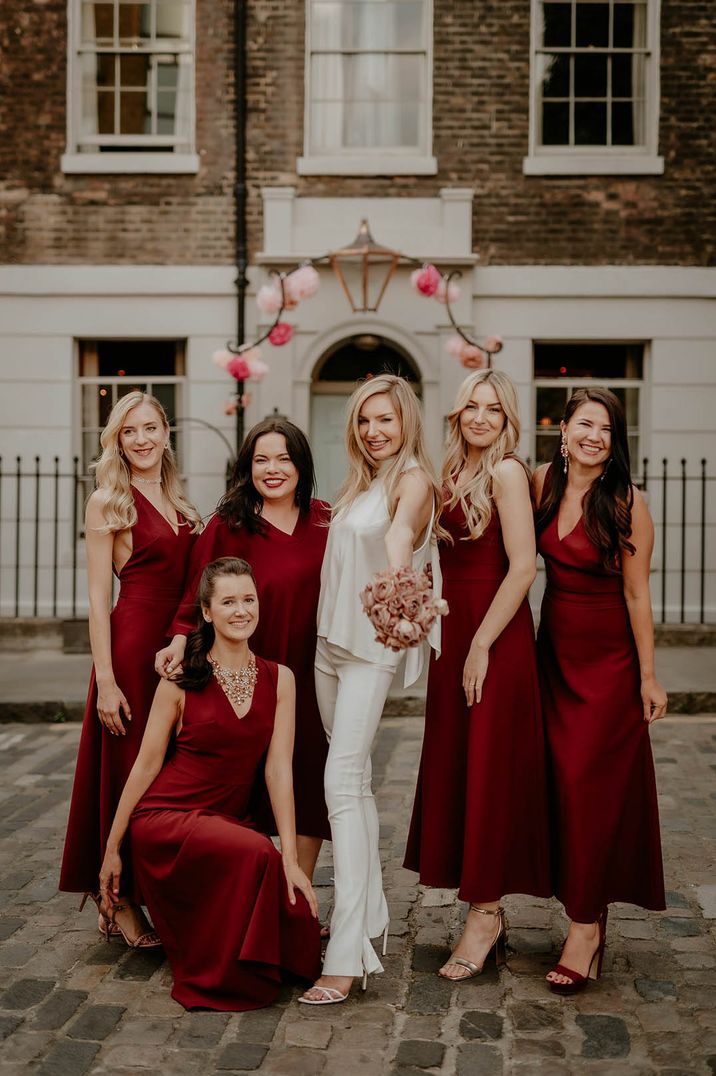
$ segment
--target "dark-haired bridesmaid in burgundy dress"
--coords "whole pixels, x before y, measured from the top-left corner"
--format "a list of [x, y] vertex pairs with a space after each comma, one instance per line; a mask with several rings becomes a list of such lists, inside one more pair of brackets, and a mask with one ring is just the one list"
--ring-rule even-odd
[[[112, 921], [122, 880], [120, 847], [129, 826], [134, 850], [135, 870], [174, 974], [173, 998], [186, 1007], [238, 1012], [267, 1005], [276, 999], [284, 971], [311, 981], [320, 971], [320, 942], [315, 893], [297, 862], [291, 774], [295, 695], [293, 675], [287, 668], [253, 655], [247, 644], [257, 624], [259, 605], [250, 565], [238, 558], [221, 558], [205, 568], [199, 585], [200, 625], [189, 637], [180, 677], [159, 684], [138, 756], [119, 802], [100, 875], [101, 894]], [[255, 780], [264, 758], [266, 780], [281, 842], [280, 853], [267, 836], [256, 831], [248, 811]], [[172, 737], [175, 745], [168, 761], [165, 753]]]
[[448, 535], [439, 543], [444, 595], [451, 611], [442, 624], [442, 657], [430, 660], [424, 740], [419, 778], [404, 866], [419, 872], [421, 884], [459, 889], [459, 898], [470, 903], [465, 928], [452, 955], [438, 974], [457, 983], [479, 973], [492, 948], [499, 963], [505, 959], [505, 923], [500, 898], [511, 893], [551, 896], [549, 862], [545, 752], [532, 619], [526, 596], [535, 574], [536, 555], [529, 482], [524, 466], [512, 455], [520, 438], [516, 391], [508, 376], [498, 370], [471, 374], [460, 387], [450, 422], [450, 433], [443, 473], [447, 501], [439, 524]]
[[[118, 400], [101, 435], [102, 454], [95, 467], [97, 488], [88, 500], [85, 527], [90, 608], [89, 619], [93, 666], [79, 750], [59, 886], [61, 890], [88, 893], [95, 901], [98, 876], [106, 841], [119, 798], [139, 749], [158, 679], [153, 666], [156, 648], [164, 642], [180, 594], [199, 516], [182, 491], [170, 445], [168, 421], [159, 401], [136, 390]], [[122, 933], [129, 944], [144, 947], [159, 944], [140, 909], [141, 895], [133, 877], [131, 855], [127, 848], [123, 893], [127, 899], [111, 932]], [[120, 580], [119, 598], [110, 615], [113, 571]]]
[[[255, 425], [248, 433], [236, 461], [231, 486], [194, 547], [182, 602], [171, 628], [172, 643], [157, 654], [156, 671], [169, 676], [181, 663], [187, 634], [193, 627], [196, 616], [195, 595], [203, 567], [212, 560], [226, 555], [246, 558], [255, 573], [262, 615], [253, 640], [257, 651], [266, 658], [289, 666], [297, 683], [296, 729], [293, 767], [299, 863], [311, 879], [322, 841], [331, 837], [323, 788], [323, 777], [328, 747], [317, 704], [313, 669], [316, 645], [316, 625], [321, 567], [327, 540], [330, 508], [311, 497], [314, 481], [313, 463], [307, 439], [299, 428], [284, 418], [268, 418]], [[265, 796], [257, 821], [265, 832], [277, 832]]]
[[649, 569], [654, 529], [643, 497], [631, 484], [626, 424], [620, 402], [610, 391], [598, 387], [576, 390], [569, 399], [561, 427], [562, 435], [552, 463], [535, 474], [538, 547], [546, 563], [547, 581], [538, 636], [538, 655], [550, 761], [555, 861], [554, 888], [572, 922], [558, 966], [546, 976], [554, 993], [573, 994], [601, 973], [608, 903], [620, 901], [660, 911], [665, 905], [656, 787], [648, 724], [666, 714], [667, 696], [655, 676]]

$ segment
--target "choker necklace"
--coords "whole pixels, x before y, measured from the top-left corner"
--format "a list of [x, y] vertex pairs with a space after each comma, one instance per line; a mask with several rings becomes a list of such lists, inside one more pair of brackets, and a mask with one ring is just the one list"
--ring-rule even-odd
[[207, 659], [212, 668], [214, 676], [230, 702], [235, 706], [239, 707], [245, 703], [253, 694], [257, 679], [257, 667], [254, 655], [250, 652], [249, 664], [238, 670], [230, 669], [220, 665], [211, 655], [207, 655]]
[[144, 478], [137, 476], [132, 476], [131, 482], [135, 483], [140, 482], [149, 485], [161, 485], [162, 479], [150, 479]]

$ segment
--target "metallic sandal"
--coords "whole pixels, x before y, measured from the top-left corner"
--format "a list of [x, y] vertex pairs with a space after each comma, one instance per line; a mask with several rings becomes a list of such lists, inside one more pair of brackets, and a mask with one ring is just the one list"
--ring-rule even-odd
[[437, 974], [447, 981], [457, 983], [465, 981], [482, 973], [486, 961], [494, 950], [496, 967], [506, 965], [506, 945], [507, 935], [504, 909], [500, 907], [494, 911], [481, 908], [474, 904], [470, 904], [470, 910], [486, 916], [494, 916], [498, 918], [498, 928], [496, 936], [480, 967], [465, 958], [452, 956], [443, 967], [453, 964], [463, 967], [467, 970], [468, 974], [455, 977], [443, 974], [442, 969], [438, 970]]

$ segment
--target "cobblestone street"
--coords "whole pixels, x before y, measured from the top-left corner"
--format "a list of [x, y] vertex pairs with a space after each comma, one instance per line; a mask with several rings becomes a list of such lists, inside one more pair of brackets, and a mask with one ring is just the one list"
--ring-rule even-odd
[[[558, 954], [565, 923], [556, 903], [513, 897], [507, 903], [510, 937], [509, 967], [498, 974], [493, 964], [479, 979], [454, 987], [434, 975], [456, 933], [461, 912], [448, 891], [422, 891], [400, 866], [415, 778], [423, 722], [411, 717], [384, 718], [375, 757], [386, 886], [392, 918], [385, 974], [371, 978], [367, 992], [335, 1007], [312, 1009], [295, 1004], [292, 989], [273, 1008], [245, 1014], [186, 1013], [169, 997], [170, 975], [161, 953], [129, 953], [120, 941], [100, 942], [93, 908], [78, 915], [76, 897], [56, 892], [57, 875], [79, 725], [5, 725], [0, 727], [1, 792], [0, 853], [0, 1027], [2, 1076], [156, 1073], [181, 1076], [211, 1072], [341, 1076], [417, 1076], [421, 1073], [491, 1076], [540, 1073], [661, 1074], [665, 1076], [716, 1073], [716, 791], [716, 717], [674, 717], [653, 728], [662, 815], [669, 908], [666, 913], [649, 915], [626, 904], [611, 907], [605, 977], [571, 1001], [551, 997], [541, 978]], [[317, 876], [324, 916], [330, 899], [330, 859], [323, 853]]]

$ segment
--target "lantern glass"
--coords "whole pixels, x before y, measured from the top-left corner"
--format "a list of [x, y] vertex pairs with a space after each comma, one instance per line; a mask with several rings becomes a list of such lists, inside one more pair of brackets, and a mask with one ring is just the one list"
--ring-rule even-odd
[[353, 312], [373, 312], [377, 311], [383, 296], [398, 263], [400, 254], [375, 242], [371, 236], [367, 221], [363, 220], [359, 233], [352, 245], [330, 254], [330, 264], [350, 303]]

